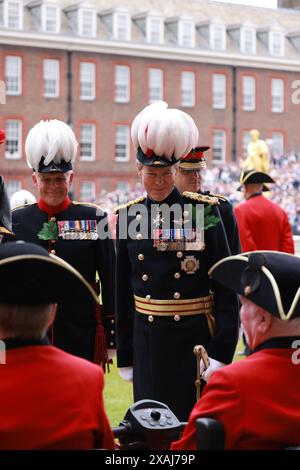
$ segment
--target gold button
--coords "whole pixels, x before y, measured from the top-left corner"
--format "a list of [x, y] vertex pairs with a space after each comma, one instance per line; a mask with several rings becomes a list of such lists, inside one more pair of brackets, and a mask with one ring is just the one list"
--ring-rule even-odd
[[138, 233], [136, 237], [137, 240], [142, 240], [143, 237], [141, 233]]
[[148, 294], [147, 296], [146, 294], [146, 300], [149, 301], [150, 301], [151, 297], [152, 296]]
[[176, 253], [178, 254], [176, 255], [178, 258], [182, 258], [183, 256], [183, 252], [180, 251]]
[[111, 334], [114, 334], [116, 332], [113, 330], [111, 330]]
[[148, 318], [148, 322], [152, 322], [151, 323], [154, 321], [154, 317], [151, 315], [149, 315]]
[[51, 217], [50, 220], [51, 222], [55, 222], [56, 220], [56, 218], [55, 217]]
[[182, 275], [178, 272], [176, 272], [175, 274], [174, 272], [174, 277], [175, 279], [179, 279], [181, 276]]
[[114, 346], [114, 343], [112, 342], [110, 342], [110, 346]]
[[144, 259], [144, 255], [143, 254], [139, 254], [138, 256], [138, 260], [143, 261]]
[[55, 250], [51, 250], [50, 253], [54, 255], [56, 254], [56, 251]]
[[137, 214], [136, 216], [136, 220], [139, 221], [142, 219], [142, 215], [141, 214]]
[[179, 292], [175, 292], [174, 294], [174, 298], [176, 299], [180, 299], [181, 296]]
[[52, 240], [50, 241], [52, 244], [56, 243], [56, 240]]
[[178, 320], [179, 322], [181, 318], [180, 315], [176, 314], [174, 317], [174, 321], [178, 322]]
[[142, 276], [142, 280], [144, 281], [148, 281], [149, 277], [147, 274], [145, 274]]
[[115, 322], [115, 320], [113, 319], [111, 319], [111, 324], [114, 324]]

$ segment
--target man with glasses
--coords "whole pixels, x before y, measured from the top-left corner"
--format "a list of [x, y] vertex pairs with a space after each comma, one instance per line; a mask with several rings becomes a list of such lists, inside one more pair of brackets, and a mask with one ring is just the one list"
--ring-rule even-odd
[[17, 208], [13, 212], [13, 229], [17, 239], [39, 244], [50, 252], [64, 259], [77, 269], [99, 294], [99, 283], [96, 283], [96, 273], [100, 280], [103, 308], [81, 308], [73, 302], [58, 308], [57, 317], [49, 332], [50, 338], [54, 345], [68, 352], [102, 365], [108, 360], [106, 348], [112, 349], [115, 347], [114, 340], [114, 270], [115, 256], [113, 243], [109, 235], [106, 213], [96, 205], [71, 201], [68, 195], [73, 181], [74, 174], [72, 170], [77, 150], [77, 143], [74, 133], [66, 123], [58, 120], [40, 121], [31, 129], [26, 139], [25, 150], [29, 167], [33, 169], [33, 181], [38, 193], [38, 202]]

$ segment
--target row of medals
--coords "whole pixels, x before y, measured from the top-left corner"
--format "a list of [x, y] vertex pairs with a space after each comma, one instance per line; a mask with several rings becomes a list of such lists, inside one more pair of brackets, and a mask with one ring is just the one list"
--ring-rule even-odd
[[58, 227], [59, 237], [65, 240], [98, 240], [97, 225], [97, 220], [74, 220], [72, 221], [57, 221]]

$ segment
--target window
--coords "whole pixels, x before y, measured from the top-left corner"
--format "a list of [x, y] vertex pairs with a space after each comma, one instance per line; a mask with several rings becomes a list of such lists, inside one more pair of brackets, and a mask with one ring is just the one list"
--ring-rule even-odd
[[210, 45], [211, 49], [218, 50], [225, 50], [226, 48], [226, 34], [225, 25], [221, 25], [213, 24], [211, 25], [210, 36]]
[[225, 151], [226, 139], [225, 132], [222, 130], [214, 130], [213, 137], [213, 163], [220, 163], [225, 162]]
[[281, 79], [272, 79], [271, 82], [271, 98], [272, 102], [271, 107], [272, 112], [276, 112], [279, 113], [284, 111], [284, 81]]
[[181, 75], [181, 104], [182, 106], [191, 107], [195, 106], [195, 73], [191, 72], [182, 72]]
[[23, 11], [21, 2], [17, 0], [6, 0], [4, 3], [4, 26], [8, 28], [17, 29], [21, 29], [23, 25], [22, 26], [23, 20]]
[[148, 72], [149, 95], [149, 102], [152, 102], [158, 100], [163, 100], [163, 73], [162, 69], [150, 68]]
[[256, 107], [256, 82], [254, 77], [247, 76], [243, 76], [242, 83], [242, 109], [246, 111], [254, 111]]
[[272, 135], [272, 153], [277, 155], [279, 156], [283, 156], [284, 154], [284, 136], [282, 132], [273, 132]]
[[16, 180], [7, 180], [5, 181], [5, 185], [7, 192], [8, 198], [10, 199], [14, 193], [22, 189], [22, 185], [20, 181]]
[[284, 36], [282, 32], [278, 31], [270, 31], [269, 42], [269, 51], [271, 55], [276, 56], [283, 56], [284, 54]]
[[46, 32], [53, 33], [58, 33], [60, 30], [60, 10], [58, 5], [49, 5], [46, 4], [42, 5], [42, 30]]
[[250, 54], [255, 54], [256, 52], [256, 33], [255, 29], [246, 28], [242, 28], [241, 31], [241, 50], [243, 53]]
[[96, 197], [96, 193], [95, 184], [94, 182], [84, 181], [80, 183], [80, 200], [84, 202], [91, 202], [95, 201]]
[[116, 67], [115, 65], [115, 101], [118, 102], [129, 102], [130, 100], [130, 70], [128, 66], [117, 65]]
[[80, 62], [80, 100], [95, 100], [95, 82], [96, 68], [94, 63], [84, 62]]
[[222, 74], [213, 74], [213, 84], [212, 86], [213, 96], [212, 98], [213, 108], [218, 109], [225, 109], [226, 107], [226, 75]]
[[81, 132], [80, 147], [80, 159], [84, 161], [94, 161], [95, 159], [95, 125], [93, 124], [82, 124], [80, 128]]
[[22, 125], [21, 121], [17, 120], [6, 120], [6, 138], [5, 159], [21, 159], [22, 153], [22, 144], [21, 146], [22, 138]]
[[116, 13], [114, 17], [114, 39], [123, 40], [130, 40], [130, 18], [128, 14], [122, 13]]
[[164, 31], [163, 30], [163, 22], [162, 18], [158, 17], [148, 17], [146, 21], [147, 22], [146, 31], [146, 36], [147, 42], [155, 44], [162, 44], [164, 39], [163, 36]]
[[195, 27], [193, 22], [189, 21], [180, 21], [179, 24], [179, 45], [185, 47], [194, 47], [195, 45]]
[[125, 125], [117, 125], [115, 129], [115, 160], [118, 162], [125, 162], [129, 161], [130, 151], [130, 130], [129, 126]]
[[242, 151], [242, 156], [245, 157], [248, 155], [248, 144], [249, 144], [251, 139], [250, 136], [250, 132], [248, 131], [243, 131]]
[[6, 95], [21, 95], [22, 91], [22, 58], [15, 56], [5, 56], [5, 68], [6, 90]]
[[78, 31], [80, 35], [87, 37], [95, 37], [96, 35], [96, 12], [92, 10], [88, 9], [79, 9], [78, 13], [79, 17], [79, 24], [78, 22], [79, 29]]
[[44, 91], [44, 97], [59, 97], [59, 75], [60, 65], [58, 60], [46, 59], [43, 62], [43, 69]]

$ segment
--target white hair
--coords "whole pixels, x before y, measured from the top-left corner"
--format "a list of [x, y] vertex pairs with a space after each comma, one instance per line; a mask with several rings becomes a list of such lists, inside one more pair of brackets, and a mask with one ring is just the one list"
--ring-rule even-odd
[[163, 156], [169, 159], [174, 156], [177, 160], [187, 155], [193, 148], [197, 146], [199, 135], [198, 130], [191, 116], [181, 110], [175, 109], [168, 109], [168, 103], [161, 101], [157, 101], [146, 107], [135, 117], [131, 127], [131, 136], [133, 144], [136, 150], [140, 147], [145, 154], [150, 150], [154, 152], [157, 156]]
[[53, 161], [58, 164], [63, 160], [66, 162], [74, 163], [76, 156], [78, 143], [77, 143], [75, 135], [71, 128], [65, 122], [55, 119], [53, 120], [41, 121], [30, 130], [27, 136], [25, 144], [25, 150], [28, 166], [36, 171], [38, 170], [39, 164], [42, 157], [44, 157], [44, 164], [48, 165]]

